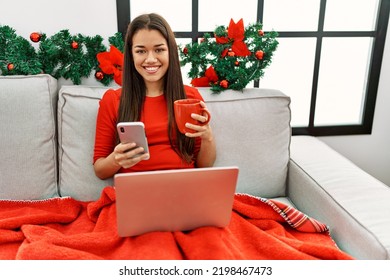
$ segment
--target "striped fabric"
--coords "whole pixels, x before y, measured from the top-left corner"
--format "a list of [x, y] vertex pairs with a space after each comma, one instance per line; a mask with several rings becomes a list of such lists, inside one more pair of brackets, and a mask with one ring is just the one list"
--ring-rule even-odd
[[304, 232], [329, 232], [329, 227], [326, 225], [310, 217], [298, 210], [281, 202], [272, 199], [258, 198], [263, 202], [270, 206], [278, 213], [284, 218], [289, 225], [297, 230]]

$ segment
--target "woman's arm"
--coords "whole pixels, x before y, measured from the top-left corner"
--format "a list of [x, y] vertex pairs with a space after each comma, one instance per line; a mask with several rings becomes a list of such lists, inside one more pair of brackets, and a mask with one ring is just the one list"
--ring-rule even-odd
[[[202, 125], [204, 126], [194, 125], [187, 122], [186, 127], [187, 127], [197, 131], [196, 133], [186, 133], [186, 137], [201, 137], [201, 145], [200, 150], [197, 156], [196, 163], [196, 167], [209, 167], [213, 166], [216, 159], [216, 146], [214, 138], [210, 124]], [[208, 117], [196, 114], [193, 114], [192, 117], [200, 122], [206, 122]], [[201, 100], [201, 106], [207, 109], [205, 103]]]
[[109, 178], [113, 176], [122, 168], [126, 169], [133, 166], [142, 160], [145, 160], [149, 158], [149, 154], [146, 153], [139, 155], [144, 149], [141, 147], [135, 148], [137, 143], [129, 143], [123, 144], [119, 143], [115, 148], [113, 152], [108, 156], [104, 158], [100, 158], [96, 160], [94, 166], [95, 175], [101, 179], [105, 179]]
[[107, 157], [105, 158], [100, 158], [95, 161], [94, 166], [94, 170], [97, 177], [103, 180], [111, 177], [119, 171], [120, 167], [121, 166], [117, 165], [114, 159], [114, 152]]
[[214, 139], [212, 135], [211, 130], [211, 128], [208, 128], [210, 131], [207, 135], [211, 135], [207, 138], [202, 138], [201, 147], [196, 160], [196, 166], [199, 167], [209, 167], [213, 166], [216, 159], [216, 147]]

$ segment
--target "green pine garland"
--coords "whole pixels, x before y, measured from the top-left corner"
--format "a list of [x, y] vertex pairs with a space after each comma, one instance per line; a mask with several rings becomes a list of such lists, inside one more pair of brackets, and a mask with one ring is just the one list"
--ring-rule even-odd
[[[99, 35], [91, 37], [80, 34], [74, 35], [70, 34], [68, 30], [62, 30], [50, 37], [43, 33], [37, 43], [31, 42], [16, 34], [14, 29], [8, 26], [0, 26], [0, 74], [5, 76], [8, 75], [30, 75], [42, 73], [49, 74], [56, 78], [70, 79], [75, 84], [81, 84], [81, 79], [89, 77], [91, 73], [101, 71], [96, 56], [98, 53], [107, 51], [107, 48], [102, 44], [103, 38]], [[109, 38], [109, 42], [123, 52], [124, 43], [121, 33], [117, 33]], [[98, 81], [107, 86], [113, 79], [112, 75], [104, 74], [104, 78]], [[32, 44], [39, 44], [37, 51]]]

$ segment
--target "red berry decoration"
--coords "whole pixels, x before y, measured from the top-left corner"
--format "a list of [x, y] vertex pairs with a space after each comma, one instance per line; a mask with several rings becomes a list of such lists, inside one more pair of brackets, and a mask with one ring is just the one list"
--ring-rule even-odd
[[260, 50], [258, 51], [256, 51], [255, 55], [257, 59], [261, 60], [262, 58], [263, 60], [264, 52]]
[[239, 61], [235, 61], [235, 66], [239, 66], [240, 64], [240, 62]]
[[263, 36], [264, 35], [264, 31], [262, 30], [258, 30], [258, 32], [259, 36]]
[[78, 49], [79, 47], [79, 43], [75, 41], [74, 40], [71, 44], [71, 47], [74, 49]]
[[183, 48], [183, 52], [186, 56], [188, 53], [188, 48], [186, 47]]
[[34, 32], [30, 34], [30, 40], [35, 43], [39, 42], [41, 40], [42, 36], [43, 35], [37, 32]]
[[101, 80], [104, 78], [104, 73], [101, 71], [96, 71], [95, 76], [96, 79], [100, 81]]
[[14, 64], [13, 63], [9, 63], [8, 65], [7, 63], [7, 67], [8, 71], [12, 71], [14, 68]]

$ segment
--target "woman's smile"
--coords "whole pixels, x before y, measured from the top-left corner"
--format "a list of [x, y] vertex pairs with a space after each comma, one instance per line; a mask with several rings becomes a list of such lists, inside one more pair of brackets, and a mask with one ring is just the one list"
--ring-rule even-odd
[[159, 66], [144, 66], [144, 68], [146, 71], [147, 72], [150, 74], [153, 74], [157, 72], [159, 68]]

